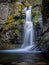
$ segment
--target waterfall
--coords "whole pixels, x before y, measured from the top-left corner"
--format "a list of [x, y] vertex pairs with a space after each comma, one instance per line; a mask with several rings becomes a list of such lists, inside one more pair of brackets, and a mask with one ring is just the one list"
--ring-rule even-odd
[[[24, 26], [24, 40], [23, 40], [22, 48], [26, 48], [27, 49], [27, 48], [30, 48], [34, 46], [34, 27], [33, 27], [33, 22], [32, 22], [32, 13], [31, 13], [32, 6], [29, 6], [28, 8], [27, 7], [25, 8], [25, 13], [26, 13], [26, 21]], [[28, 47], [26, 48], [26, 47]]]
[[16, 49], [18, 48], [14, 49], [2, 50], [0, 50], [0, 52], [11, 53], [26, 53], [24, 52], [28, 53], [32, 53], [30, 52], [37, 53], [41, 53], [41, 51], [39, 51], [37, 52], [35, 48], [33, 51], [33, 47], [34, 49], [36, 45], [35, 46], [34, 39], [34, 28], [32, 20], [32, 14], [31, 16], [32, 13], [31, 12], [32, 6], [27, 7], [29, 8], [26, 7], [25, 9], [26, 17], [26, 21], [24, 27], [24, 36], [23, 43], [21, 47], [21, 48]]

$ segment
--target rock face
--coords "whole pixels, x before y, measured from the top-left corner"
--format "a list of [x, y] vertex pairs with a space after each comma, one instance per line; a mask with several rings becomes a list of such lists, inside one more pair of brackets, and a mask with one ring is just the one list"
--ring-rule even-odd
[[9, 14], [10, 10], [9, 12], [10, 7], [8, 6], [11, 4], [5, 3], [0, 3], [0, 23], [1, 25], [1, 20], [3, 25], [4, 21]]
[[47, 0], [43, 0], [42, 3], [42, 8], [43, 20], [43, 21], [44, 26], [47, 22], [48, 24], [47, 20], [49, 17], [49, 1]]
[[47, 25], [45, 27], [44, 33], [42, 34], [41, 43], [40, 47], [41, 49], [44, 53], [42, 53], [44, 58], [46, 59], [44, 60], [49, 60], [49, 23], [47, 23]]
[[[25, 14], [25, 12], [23, 11], [24, 7], [29, 6], [30, 5], [30, 3], [33, 5], [35, 4], [40, 3], [38, 0], [34, 1], [34, 0], [28, 0], [23, 2], [19, 1], [21, 2], [17, 1], [13, 3], [13, 2], [12, 3], [5, 2], [4, 3], [2, 2], [2, 3], [0, 3], [0, 49], [2, 49], [2, 48], [16, 48], [16, 47], [21, 46], [21, 43], [22, 43], [22, 38], [24, 37], [22, 35], [24, 34], [22, 32], [23, 32], [23, 28], [24, 28], [24, 22], [25, 22], [25, 19], [22, 19], [23, 12]], [[48, 36], [49, 32], [47, 31], [46, 33], [44, 33], [44, 35], [42, 36], [41, 49], [46, 42], [45, 42], [47, 40], [48, 41], [49, 36]], [[34, 17], [32, 19], [34, 18], [34, 20], [36, 20], [34, 21], [36, 25], [36, 22], [35, 21], [37, 21], [37, 19], [39, 15], [37, 14], [40, 13], [37, 11], [36, 10], [40, 10], [38, 8], [35, 8], [35, 11], [33, 10], [32, 11], [34, 11], [33, 14], [34, 14]], [[44, 46], [44, 49], [46, 45]], [[47, 28], [46, 26], [45, 26]], [[36, 11], [36, 12], [35, 11]], [[37, 15], [37, 16], [36, 16]], [[24, 17], [25, 18], [25, 17]], [[40, 17], [41, 18], [41, 17]], [[45, 29], [45, 28], [44, 28]], [[38, 29], [37, 29], [38, 30]]]
[[41, 39], [41, 50], [43, 51], [47, 51], [49, 48], [49, 22], [48, 24], [45, 28], [44, 32]]
[[[15, 21], [14, 16], [17, 14], [15, 13], [15, 9], [13, 10], [13, 8], [16, 7], [14, 6], [15, 4], [12, 3], [6, 3], [5, 1], [4, 3], [0, 3], [0, 49], [5, 49], [5, 48], [16, 48], [17, 46], [21, 46], [19, 44], [21, 44], [21, 33], [22, 33], [22, 30], [21, 30], [22, 28], [21, 28], [21, 22], [20, 22], [21, 20], [20, 19], [16, 19]], [[19, 12], [16, 11], [19, 14]], [[18, 11], [20, 11], [18, 10]], [[17, 5], [17, 4], [16, 5]], [[18, 6], [17, 6], [18, 7]], [[19, 8], [18, 8], [19, 9]], [[17, 10], [17, 9], [16, 9]], [[14, 14], [15, 14], [15, 15]]]
[[[2, 2], [0, 2], [0, 49], [13, 48], [20, 47], [22, 43], [22, 40], [23, 36], [22, 38], [23, 33], [21, 32], [23, 32], [24, 24], [25, 19], [22, 19], [22, 11], [23, 13], [22, 8], [23, 10], [25, 6], [29, 6], [30, 5], [28, 1], [26, 2], [25, 1], [23, 5], [23, 3], [20, 3], [22, 2], [18, 0], [17, 2], [17, 0], [12, 2], [9, 2], [13, 0], [10, 0], [9, 1], [7, 0], [7, 3], [6, 0], [4, 0], [6, 1], [2, 0]], [[4, 2], [3, 3], [3, 1], [4, 1]], [[25, 3], [26, 3], [26, 4], [25, 4]]]

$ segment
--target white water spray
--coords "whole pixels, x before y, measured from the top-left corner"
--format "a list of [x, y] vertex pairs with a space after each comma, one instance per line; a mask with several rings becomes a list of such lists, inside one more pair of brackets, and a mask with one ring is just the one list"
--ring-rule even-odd
[[26, 20], [24, 28], [24, 38], [23, 43], [21, 47], [22, 48], [14, 49], [9, 50], [11, 49], [7, 50], [0, 50], [0, 52], [13, 53], [22, 53], [26, 52], [31, 53], [31, 52], [36, 53], [41, 53], [41, 51], [36, 52], [38, 51], [34, 50], [31, 50], [35, 47], [34, 38], [34, 28], [33, 23], [31, 19], [32, 17], [31, 12], [32, 6], [29, 6], [28, 10], [27, 7], [25, 8], [26, 14]]
[[34, 46], [34, 30], [33, 23], [31, 19], [32, 17], [31, 12], [32, 6], [30, 6], [27, 10], [27, 6], [25, 9], [26, 13], [26, 20], [24, 28], [24, 38], [22, 48], [25, 48], [26, 46], [26, 50], [28, 47], [28, 49]]

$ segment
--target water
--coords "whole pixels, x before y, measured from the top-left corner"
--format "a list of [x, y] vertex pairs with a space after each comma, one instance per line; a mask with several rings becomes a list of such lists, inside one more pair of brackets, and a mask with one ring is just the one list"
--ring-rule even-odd
[[27, 10], [27, 6], [25, 9], [26, 13], [26, 20], [24, 28], [24, 38], [22, 48], [28, 47], [25, 49], [29, 48], [28, 49], [34, 46], [34, 29], [33, 24], [31, 18], [32, 17], [31, 12], [32, 6], [30, 6]]
[[20, 53], [18, 52], [23, 53], [25, 52], [30, 53], [32, 52], [37, 53], [35, 52], [39, 53], [40, 52], [41, 54], [41, 51], [36, 52], [38, 51], [34, 50], [31, 50], [35, 47], [34, 36], [34, 28], [32, 20], [31, 21], [32, 17], [31, 12], [32, 6], [27, 7], [29, 8], [26, 7], [25, 9], [26, 15], [26, 21], [24, 27], [24, 36], [23, 43], [21, 47], [22, 48], [8, 50], [0, 50], [0, 52], [9, 52], [7, 53], [11, 52], [10, 53], [14, 52], [12, 53], [16, 52]]
[[[34, 28], [33, 23], [31, 19], [32, 15], [31, 17], [31, 11], [32, 7], [30, 6], [27, 10], [27, 6], [25, 9], [26, 13], [26, 21], [24, 27], [24, 37], [23, 42], [21, 48], [16, 49], [18, 48], [14, 49], [2, 50], [0, 50], [0, 59], [1, 57], [0, 63], [3, 62], [1, 63], [5, 62], [4, 63], [15, 61], [16, 62], [24, 62], [31, 63], [28, 65], [31, 65], [32, 62], [33, 64], [38, 61], [41, 61], [41, 54], [40, 56], [41, 52], [41, 51], [32, 50], [32, 48], [36, 47], [35, 46], [35, 44], [34, 39], [35, 41], [34, 36]], [[42, 59], [42, 61], [43, 61], [43, 60]]]

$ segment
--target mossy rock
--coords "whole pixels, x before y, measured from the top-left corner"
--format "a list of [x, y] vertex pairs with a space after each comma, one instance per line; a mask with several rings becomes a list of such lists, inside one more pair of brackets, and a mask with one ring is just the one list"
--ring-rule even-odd
[[9, 16], [5, 19], [4, 24], [4, 29], [8, 29], [9, 26], [15, 23], [13, 22], [15, 21], [13, 17], [14, 16]]
[[27, 1], [25, 2], [24, 3], [24, 4], [26, 7], [32, 5]]
[[18, 2], [15, 2], [14, 7], [14, 16], [20, 16], [22, 9], [24, 8], [22, 3]]

